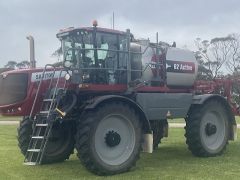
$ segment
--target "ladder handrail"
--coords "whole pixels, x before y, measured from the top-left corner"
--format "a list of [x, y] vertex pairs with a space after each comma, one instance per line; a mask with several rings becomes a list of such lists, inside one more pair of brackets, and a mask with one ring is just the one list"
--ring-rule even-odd
[[[33, 116], [34, 107], [42, 84], [42, 82], [44, 79], [45, 73], [47, 69], [48, 66], [50, 66], [54, 68], [54, 70], [49, 87], [48, 86], [49, 90], [54, 86], [54, 90], [52, 95], [50, 92], [51, 98], [51, 102], [49, 106], [47, 107], [48, 111], [47, 116], [46, 115], [44, 119], [37, 117], [33, 119], [36, 120], [32, 123], [34, 123], [33, 133], [30, 141], [28, 146], [28, 150], [31, 149], [40, 149], [37, 152], [27, 151], [27, 153], [24, 161], [33, 162], [33, 161], [37, 164], [41, 164], [47, 145], [53, 124], [57, 117], [52, 110], [56, 106], [54, 98], [55, 99], [57, 95], [57, 90], [60, 84], [60, 80], [62, 77], [63, 71], [67, 71], [63, 69], [62, 68], [58, 76], [55, 84], [55, 81], [53, 84], [53, 80], [55, 77], [56, 68], [52, 65], [46, 65], [43, 71], [42, 75], [35, 97], [32, 109], [31, 116]], [[45, 127], [38, 127], [37, 129], [36, 125], [40, 119], [40, 123], [44, 123], [48, 125]], [[34, 139], [33, 136], [40, 136], [40, 132], [44, 132], [42, 140]], [[66, 79], [64, 83], [62, 88], [65, 89], [66, 83]], [[44, 106], [40, 107], [44, 109]], [[40, 144], [37, 143], [40, 141]], [[52, 118], [52, 120], [49, 119]], [[47, 98], [49, 97], [44, 97]]]
[[50, 81], [48, 89], [50, 89], [55, 75], [56, 69], [54, 66], [53, 72], [53, 76], [51, 77], [51, 81]]
[[[38, 162], [40, 164], [41, 164], [46, 148], [49, 138], [50, 133], [53, 123], [53, 121], [49, 121], [50, 116], [52, 112], [53, 111], [51, 111], [53, 107], [54, 101], [52, 100], [50, 105], [49, 107], [49, 111], [47, 115], [46, 122], [48, 125], [48, 127], [46, 129], [44, 134], [45, 142], [41, 143], [40, 148], [40, 150], [43, 150], [37, 155], [36, 162]], [[62, 69], [60, 72], [59, 76], [58, 76], [56, 84], [54, 90], [52, 99], [55, 99], [56, 97], [57, 92], [57, 88], [59, 84], [60, 79], [62, 76], [62, 72], [66, 70]], [[65, 81], [63, 89], [64, 87], [65, 89], [66, 80]]]
[[[42, 73], [42, 75], [39, 83], [38, 86], [34, 99], [30, 114], [29, 118], [32, 119], [33, 114], [35, 107], [35, 106], [38, 96], [41, 86], [45, 76], [46, 70], [47, 72], [47, 67], [53, 67], [54, 71], [53, 76], [52, 76], [50, 84], [52, 83], [52, 79], [54, 78], [55, 71], [56, 69], [54, 65], [50, 64], [46, 64]], [[32, 142], [32, 138], [29, 143], [28, 148], [29, 149], [31, 145], [35, 148], [36, 146], [36, 142]], [[30, 159], [32, 159], [33, 155], [33, 153], [28, 152], [26, 153], [30, 153]], [[38, 135], [40, 132], [39, 130]], [[34, 132], [34, 129], [33, 130]], [[34, 144], [31, 144], [32, 143]]]
[[[62, 75], [62, 72], [66, 70], [63, 69], [61, 70], [56, 83], [53, 94], [53, 99], [55, 99], [57, 91], [57, 88], [59, 84], [60, 79]], [[51, 112], [50, 112], [52, 108], [54, 103], [53, 102], [52, 100], [49, 108], [48, 116], [47, 114], [47, 119], [48, 119]], [[65, 87], [65, 82], [64, 85]]]
[[51, 83], [52, 83], [52, 79], [54, 78], [55, 71], [56, 69], [54, 65], [50, 64], [46, 64], [42, 74], [41, 80], [40, 80], [37, 91], [36, 92], [35, 96], [31, 110], [30, 114], [29, 118], [30, 116], [30, 120], [32, 118], [33, 112], [35, 108], [35, 106], [38, 96], [42, 83], [42, 82], [44, 79], [45, 74], [47, 69], [47, 67], [53, 67], [54, 69], [54, 73], [51, 79]]

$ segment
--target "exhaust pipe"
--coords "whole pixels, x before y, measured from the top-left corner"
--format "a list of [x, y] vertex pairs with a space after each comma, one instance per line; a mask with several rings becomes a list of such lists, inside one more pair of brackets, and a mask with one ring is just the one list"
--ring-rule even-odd
[[30, 51], [30, 67], [32, 68], [36, 68], [35, 54], [34, 43], [34, 38], [30, 35], [26, 37], [29, 41]]

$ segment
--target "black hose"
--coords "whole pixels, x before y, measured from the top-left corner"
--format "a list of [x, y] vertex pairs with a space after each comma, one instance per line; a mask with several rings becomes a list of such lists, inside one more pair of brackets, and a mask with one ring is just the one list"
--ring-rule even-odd
[[[59, 103], [62, 104], [61, 103], [65, 105], [61, 107], [61, 104], [60, 106], [61, 111], [65, 113], [65, 114], [69, 113], [76, 104], [77, 102], [77, 95], [75, 93], [71, 92], [72, 93], [67, 93], [64, 98], [61, 99]], [[71, 96], [72, 100], [71, 104], [69, 106], [69, 103], [66, 104], [67, 99], [68, 101], [69, 96]]]

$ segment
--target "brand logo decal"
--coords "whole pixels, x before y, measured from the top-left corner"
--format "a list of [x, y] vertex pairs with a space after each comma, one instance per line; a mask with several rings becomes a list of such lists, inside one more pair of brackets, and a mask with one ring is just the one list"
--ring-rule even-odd
[[43, 78], [43, 80], [46, 80], [54, 78], [58, 78], [60, 76], [60, 72], [61, 74], [61, 77], [64, 77], [66, 73], [67, 72], [62, 72], [62, 74], [61, 71], [55, 71], [55, 74], [54, 71], [47, 71], [46, 73], [45, 71], [44, 78], [43, 76], [43, 72], [40, 72], [32, 73], [31, 81], [34, 82], [39, 81]]

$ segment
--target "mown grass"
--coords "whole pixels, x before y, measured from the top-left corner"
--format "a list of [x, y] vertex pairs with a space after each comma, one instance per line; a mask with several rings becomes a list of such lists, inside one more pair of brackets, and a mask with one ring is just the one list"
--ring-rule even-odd
[[0, 121], [18, 121], [22, 119], [22, 117], [16, 116], [4, 116], [0, 115]]
[[[178, 118], [176, 119], [169, 119], [168, 122], [171, 123], [171, 122], [174, 123], [185, 123], [185, 120], [182, 118]], [[240, 124], [240, 117], [239, 116], [235, 116], [237, 124]]]
[[138, 162], [136, 167], [129, 172], [113, 176], [101, 177], [94, 175], [87, 171], [80, 163], [75, 154], [71, 156], [70, 160], [62, 163], [38, 166], [22, 166], [23, 158], [17, 146], [16, 133], [16, 126], [0, 126], [0, 179], [58, 179], [81, 179], [88, 180], [92, 179], [96, 180], [107, 179], [119, 180], [150, 179], [156, 180], [157, 179], [222, 179], [239, 179], [240, 173], [239, 169], [240, 165], [240, 158], [239, 154], [240, 144], [240, 140], [229, 143], [227, 151], [221, 156], [210, 158], [199, 158], [192, 156], [185, 145], [184, 132], [183, 128], [176, 128], [170, 129], [169, 138], [162, 140], [162, 143], [158, 149], [152, 154], [141, 153], [141, 158]]
[[240, 117], [238, 116], [235, 117], [236, 119], [237, 124], [240, 124]]
[[185, 120], [182, 118], [177, 118], [175, 119], [168, 119], [168, 122], [171, 123], [185, 123]]

